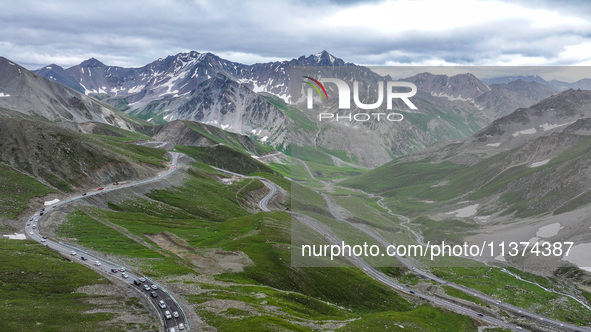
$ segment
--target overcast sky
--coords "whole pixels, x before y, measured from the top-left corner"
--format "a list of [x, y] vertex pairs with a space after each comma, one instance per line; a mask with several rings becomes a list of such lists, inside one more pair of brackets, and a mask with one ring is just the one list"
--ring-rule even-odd
[[449, 1], [432, 0], [420, 1], [259, 1], [194, 0], [142, 1], [111, 0], [91, 1], [0, 1], [0, 54], [32, 70], [51, 63], [69, 67], [93, 56], [109, 65], [138, 67], [165, 56], [191, 50], [214, 53], [227, 59], [248, 64], [289, 59], [326, 50], [348, 62], [369, 65], [591, 65], [591, 5], [584, 1], [494, 1], [469, 0]]

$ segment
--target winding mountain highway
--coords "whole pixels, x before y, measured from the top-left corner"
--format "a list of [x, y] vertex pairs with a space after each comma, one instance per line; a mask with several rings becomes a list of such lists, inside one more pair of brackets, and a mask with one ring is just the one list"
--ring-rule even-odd
[[[395, 256], [401, 264], [410, 269], [416, 274], [428, 280], [457, 289], [467, 294], [478, 298], [503, 310], [510, 312], [523, 319], [526, 318], [535, 323], [547, 326], [560, 331], [591, 331], [591, 328], [579, 326], [546, 317], [501, 301], [492, 297], [464, 286], [445, 280], [419, 268], [403, 257]], [[348, 256], [347, 258], [367, 275], [380, 282], [394, 289], [436, 304], [440, 306], [495, 325], [517, 331], [521, 331], [525, 328], [514, 325], [446, 300], [414, 290], [396, 281], [370, 265], [358, 256]], [[375, 232], [363, 224], [352, 223], [338, 213], [338, 209], [334, 209], [332, 205], [334, 204], [326, 194], [318, 192], [323, 198], [332, 216], [336, 219], [352, 226], [370, 236], [386, 247], [391, 244]], [[338, 245], [342, 242], [329, 227], [308, 216], [294, 213], [294, 217], [300, 222], [323, 236], [328, 242]], [[322, 183], [325, 182], [315, 178], [307, 164], [302, 162], [311, 177]]]
[[[41, 230], [44, 221], [53, 211], [62, 206], [83, 199], [126, 188], [142, 185], [160, 180], [174, 173], [177, 169], [177, 163], [180, 153], [170, 152], [171, 156], [171, 165], [167, 171], [159, 174], [155, 177], [106, 188], [100, 191], [73, 196], [47, 207], [42, 211], [36, 213], [26, 222], [25, 231], [27, 236], [51, 249], [71, 258], [77, 262], [104, 274], [108, 274], [122, 283], [130, 285], [150, 301], [159, 314], [159, 319], [167, 332], [180, 331], [188, 331], [189, 327], [186, 316], [181, 307], [171, 294], [155, 282], [137, 272], [131, 270], [97, 255], [90, 254], [80, 249], [44, 236]], [[169, 316], [165, 315], [168, 310]]]
[[[117, 279], [122, 283], [127, 284], [134, 288], [144, 296], [149, 299], [159, 313], [159, 319], [167, 331], [189, 330], [186, 316], [178, 302], [162, 287], [139, 273], [126, 268], [96, 255], [90, 254], [82, 250], [44, 236], [40, 229], [45, 219], [55, 210], [61, 206], [86, 198], [122, 189], [158, 181], [174, 173], [177, 169], [177, 163], [180, 153], [171, 152], [171, 164], [169, 169], [155, 177], [110, 187], [102, 190], [70, 197], [44, 209], [44, 211], [36, 213], [28, 220], [25, 229], [26, 235], [41, 244], [93, 269]], [[393, 289], [434, 304], [488, 323], [492, 325], [518, 331], [525, 330], [521, 327], [447, 300], [418, 291], [396, 281], [370, 265], [362, 257], [348, 255], [347, 259], [369, 276]], [[455, 288], [523, 318], [528, 318], [537, 323], [552, 327], [557, 330], [572, 331], [591, 331], [589, 328], [577, 326], [545, 317], [497, 300], [489, 296], [460, 285], [455, 284], [435, 276], [428, 272], [422, 270], [403, 258], [397, 257], [403, 265], [411, 269], [418, 275], [426, 279]], [[329, 242], [340, 245], [341, 241], [330, 228], [308, 216], [294, 213], [294, 217], [301, 223], [319, 233]], [[278, 191], [277, 185], [267, 179], [239, 174], [219, 168], [212, 167], [220, 172], [244, 178], [258, 179], [270, 190], [259, 202], [259, 208], [263, 211], [270, 211], [268, 204]], [[378, 241], [383, 245], [390, 245], [387, 241], [364, 225], [349, 223]], [[340, 218], [333, 210], [331, 212], [335, 218], [347, 222], [345, 218]], [[309, 168], [304, 164], [309, 173], [313, 177]], [[170, 313], [168, 317], [164, 314], [168, 311]]]

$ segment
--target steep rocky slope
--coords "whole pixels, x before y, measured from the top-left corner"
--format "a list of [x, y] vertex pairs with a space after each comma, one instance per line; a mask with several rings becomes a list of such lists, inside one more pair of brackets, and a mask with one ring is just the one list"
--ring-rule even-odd
[[106, 123], [132, 131], [138, 121], [126, 115], [110, 106], [50, 80], [33, 73], [5, 58], [0, 57], [0, 116], [23, 116], [36, 119], [43, 119], [53, 122], [79, 122], [94, 121]]
[[164, 150], [138, 146], [121, 142], [106, 136], [92, 136], [72, 131], [56, 124], [20, 119], [1, 119], [0, 124], [0, 162], [28, 175], [36, 178], [60, 190], [68, 191], [75, 187], [94, 187], [125, 179], [136, 179], [154, 176], [156, 172], [164, 167]]

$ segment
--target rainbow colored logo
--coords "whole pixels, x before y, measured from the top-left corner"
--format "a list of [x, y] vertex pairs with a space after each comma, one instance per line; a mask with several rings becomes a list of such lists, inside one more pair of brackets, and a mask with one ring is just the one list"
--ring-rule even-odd
[[311, 77], [307, 76], [302, 76], [312, 81], [318, 85], [319, 86], [318, 87], [315, 85], [308, 81], [305, 81], [303, 82], [311, 86], [316, 90], [322, 100], [323, 96], [319, 88], [317, 88], [320, 87], [324, 93], [324, 95], [326, 98], [327, 101], [328, 99], [328, 98], [326, 90], [322, 84], [317, 80]]

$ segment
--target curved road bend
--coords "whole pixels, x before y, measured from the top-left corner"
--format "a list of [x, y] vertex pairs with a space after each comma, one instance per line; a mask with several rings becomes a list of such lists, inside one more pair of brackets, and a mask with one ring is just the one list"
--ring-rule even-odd
[[257, 179], [261, 181], [269, 190], [265, 197], [262, 198], [259, 202], [259, 207], [262, 211], [267, 212], [272, 211], [268, 207], [269, 202], [276, 194], [278, 190], [277, 185], [270, 181], [264, 178], [256, 176], [249, 176], [233, 172], [213, 166], [209, 166], [216, 170], [224, 173], [244, 178], [253, 179]]
[[[172, 158], [170, 167], [166, 172], [162, 173], [155, 177], [135, 182], [125, 184], [95, 192], [71, 197], [45, 208], [43, 215], [36, 213], [28, 220], [25, 229], [26, 235], [49, 248], [59, 252], [64, 255], [72, 257], [73, 260], [81, 264], [117, 278], [122, 282], [131, 286], [151, 300], [151, 302], [155, 307], [159, 313], [159, 319], [167, 331], [179, 331], [179, 325], [183, 323], [185, 331], [189, 331], [186, 316], [179, 304], [168, 292], [159, 285], [147, 278], [145, 282], [135, 285], [133, 280], [139, 280], [140, 277], [145, 277], [136, 272], [132, 271], [98, 256], [87, 253], [82, 250], [54, 240], [45, 237], [40, 230], [40, 223], [53, 211], [63, 205], [85, 198], [122, 189], [154, 182], [166, 177], [176, 171], [178, 158], [180, 154], [175, 152], [170, 152]], [[165, 311], [169, 311], [171, 315], [176, 311], [179, 317], [172, 316], [169, 320], [165, 316]], [[144, 289], [145, 285], [149, 286], [150, 290]], [[127, 275], [126, 279], [123, 275], [123, 272]], [[160, 301], [164, 302], [163, 308]], [[155, 292], [156, 297], [151, 293]], [[81, 260], [83, 256], [86, 260]], [[154, 290], [152, 286], [157, 287]], [[125, 268], [125, 272], [121, 271]]]
[[276, 195], [277, 191], [277, 187], [274, 183], [269, 181], [262, 178], [260, 178], [261, 181], [264, 185], [270, 189], [269, 193], [259, 201], [259, 206], [261, 210], [267, 212], [272, 211], [268, 208], [268, 204], [271, 199]]

